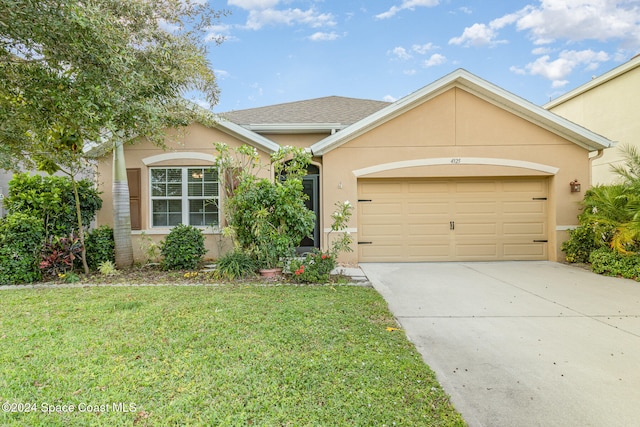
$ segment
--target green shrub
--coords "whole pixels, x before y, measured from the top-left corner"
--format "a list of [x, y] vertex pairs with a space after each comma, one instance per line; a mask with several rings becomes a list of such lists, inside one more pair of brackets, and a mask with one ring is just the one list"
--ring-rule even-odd
[[607, 248], [601, 248], [592, 252], [589, 260], [591, 264], [592, 271], [596, 273], [612, 276], [619, 276], [631, 279], [640, 280], [640, 255], [634, 254], [622, 254]]
[[[32, 175], [25, 173], [19, 173], [14, 175], [9, 184], [8, 196], [3, 201], [5, 207], [9, 213], [21, 212], [39, 218], [43, 221], [46, 235], [67, 236], [78, 229], [74, 194], [71, 179], [67, 177]], [[77, 181], [83, 226], [87, 227], [95, 217], [97, 212], [102, 206], [102, 201], [92, 181], [85, 179]]]
[[87, 264], [91, 270], [96, 270], [102, 262], [109, 261], [113, 263], [115, 262], [115, 246], [113, 230], [109, 225], [103, 225], [90, 231], [85, 239]]
[[566, 261], [572, 263], [585, 263], [589, 262], [589, 257], [591, 253], [599, 247], [602, 247], [602, 243], [598, 244], [595, 232], [594, 233], [593, 228], [587, 225], [582, 225], [574, 229], [569, 231], [569, 239], [561, 244], [561, 249], [566, 255]]
[[217, 275], [219, 278], [231, 280], [248, 277], [249, 276], [254, 275], [257, 268], [256, 260], [248, 253], [240, 249], [238, 249], [228, 252], [218, 259], [217, 264]]
[[40, 252], [44, 239], [44, 228], [41, 220], [23, 213], [13, 213], [0, 220], [0, 285], [24, 283], [29, 283], [39, 280], [41, 276], [38, 267], [38, 263], [40, 259]]
[[197, 267], [206, 252], [204, 241], [204, 237], [200, 229], [188, 225], [180, 224], [172, 229], [161, 245], [162, 265], [163, 270], [189, 269], [193, 269]]
[[271, 167], [278, 180], [260, 179], [255, 174], [260, 167], [259, 157], [254, 147], [242, 146], [237, 149], [235, 157], [225, 144], [217, 144], [218, 158], [216, 164], [220, 171], [228, 198], [226, 208], [228, 223], [239, 246], [254, 255], [259, 267], [265, 269], [273, 268], [281, 264], [282, 260], [293, 255], [300, 242], [312, 233], [315, 222], [315, 214], [305, 206], [305, 201], [309, 197], [305, 195], [302, 181], [311, 158], [310, 154], [299, 148], [283, 147], [271, 155]]
[[329, 281], [330, 273], [336, 266], [335, 257], [330, 254], [322, 252], [316, 249], [312, 252], [306, 254], [303, 260], [295, 259], [291, 261], [289, 268], [292, 274], [292, 281], [300, 283], [325, 283]]

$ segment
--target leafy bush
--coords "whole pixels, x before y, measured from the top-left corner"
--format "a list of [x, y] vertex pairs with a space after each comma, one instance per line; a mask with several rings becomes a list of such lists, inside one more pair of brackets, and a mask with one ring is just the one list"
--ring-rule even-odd
[[44, 228], [41, 220], [23, 213], [12, 213], [0, 220], [0, 285], [7, 284], [29, 283], [40, 279], [41, 275], [38, 267], [39, 253], [44, 237]]
[[[27, 173], [20, 173], [14, 175], [9, 184], [8, 196], [3, 201], [5, 207], [9, 213], [22, 212], [41, 219], [44, 225], [46, 235], [67, 236], [74, 230], [78, 230], [74, 194], [71, 179], [67, 177], [31, 175]], [[92, 220], [95, 219], [96, 213], [102, 206], [102, 201], [91, 180], [84, 179], [77, 181], [83, 227], [88, 227]]]
[[204, 237], [202, 233], [197, 227], [181, 224], [172, 229], [161, 245], [161, 253], [163, 257], [162, 266], [163, 270], [190, 269], [196, 268], [207, 251], [204, 244]]
[[569, 231], [569, 239], [561, 244], [561, 249], [566, 255], [566, 261], [572, 263], [585, 263], [589, 262], [589, 257], [592, 252], [602, 246], [604, 243], [601, 238], [599, 243], [593, 228], [589, 226], [582, 225], [574, 229]]
[[324, 283], [329, 281], [330, 273], [335, 267], [336, 265], [335, 257], [329, 254], [320, 252], [318, 249], [306, 254], [303, 260], [295, 259], [291, 261], [289, 268], [292, 274], [292, 280], [301, 283]]
[[351, 245], [352, 239], [350, 235], [347, 231], [349, 220], [352, 215], [353, 208], [349, 201], [335, 203], [336, 209], [331, 215], [333, 220], [329, 236], [336, 231], [341, 234], [331, 240], [330, 248], [326, 253], [316, 249], [311, 252], [306, 254], [303, 260], [296, 259], [292, 261], [289, 267], [293, 281], [305, 283], [323, 283], [329, 280], [330, 272], [337, 266], [337, 258], [341, 252], [347, 252], [352, 250]]
[[109, 225], [103, 225], [90, 231], [85, 239], [87, 263], [90, 269], [94, 270], [98, 268], [101, 263], [106, 261], [115, 262], [115, 246], [113, 230]]
[[305, 202], [307, 198], [304, 192], [302, 181], [311, 158], [310, 154], [299, 148], [284, 147], [271, 155], [271, 164], [276, 180], [257, 178], [255, 169], [259, 168], [259, 157], [255, 149], [245, 146], [240, 147], [236, 153], [241, 159], [233, 158], [225, 144], [216, 144], [219, 155], [216, 166], [220, 169], [224, 187], [228, 195], [226, 210], [228, 223], [240, 247], [255, 256], [259, 268], [272, 268], [277, 266], [283, 258], [291, 257], [302, 239], [311, 234], [315, 223], [315, 214], [306, 207]]
[[68, 272], [73, 272], [74, 261], [79, 257], [82, 249], [81, 243], [78, 237], [73, 234], [68, 237], [63, 237], [51, 236], [48, 242], [43, 245], [41, 253], [41, 260], [39, 267], [44, 276], [54, 278], [63, 276]]
[[257, 268], [256, 260], [248, 253], [240, 249], [237, 249], [232, 251], [228, 252], [218, 259], [217, 264], [217, 274], [219, 278], [231, 280], [250, 276], [254, 274]]
[[607, 248], [601, 248], [592, 252], [590, 257], [591, 267], [594, 272], [599, 274], [603, 274], [611, 276], [619, 276], [631, 279], [640, 280], [640, 255], [628, 254], [622, 254]]

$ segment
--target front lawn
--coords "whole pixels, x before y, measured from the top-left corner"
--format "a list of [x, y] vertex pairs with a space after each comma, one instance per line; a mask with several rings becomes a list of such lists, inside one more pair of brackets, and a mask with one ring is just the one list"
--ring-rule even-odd
[[61, 289], [0, 290], [0, 425], [61, 426], [83, 425], [127, 426], [305, 426], [418, 426], [465, 425], [431, 372], [397, 326], [383, 299], [373, 289], [350, 286], [281, 286], [229, 285], [222, 286], [96, 287]]

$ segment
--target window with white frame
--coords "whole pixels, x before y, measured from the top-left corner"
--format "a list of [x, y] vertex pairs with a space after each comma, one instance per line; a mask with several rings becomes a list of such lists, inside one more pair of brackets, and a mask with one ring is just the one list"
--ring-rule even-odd
[[167, 168], [150, 168], [150, 183], [152, 227], [170, 227], [182, 224], [197, 226], [218, 226], [220, 217], [219, 188], [218, 172], [215, 168], [203, 167], [167, 167]]

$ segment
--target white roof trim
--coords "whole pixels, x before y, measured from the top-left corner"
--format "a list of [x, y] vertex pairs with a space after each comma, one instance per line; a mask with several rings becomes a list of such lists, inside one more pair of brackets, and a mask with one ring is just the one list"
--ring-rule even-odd
[[214, 127], [218, 128], [222, 131], [251, 145], [266, 152], [274, 152], [280, 150], [280, 145], [254, 132], [227, 120], [217, 117], [215, 121]]
[[352, 171], [356, 177], [362, 177], [370, 174], [392, 170], [413, 167], [443, 165], [448, 165], [454, 167], [461, 165], [480, 165], [501, 166], [528, 169], [554, 175], [558, 174], [559, 168], [553, 166], [525, 161], [509, 159], [490, 158], [462, 157], [433, 158], [417, 159], [387, 163], [364, 168]]
[[556, 134], [579, 145], [588, 150], [593, 151], [602, 149], [615, 145], [612, 141], [536, 105], [480, 78], [463, 69], [459, 69], [451, 73], [346, 128], [340, 132], [330, 136], [316, 143], [311, 146], [314, 155], [322, 155], [416, 106], [454, 87], [459, 87]]
[[265, 124], [252, 124], [240, 125], [248, 130], [264, 134], [274, 133], [281, 134], [297, 134], [320, 133], [333, 133], [346, 127], [344, 124], [338, 123], [269, 123]]
[[638, 55], [623, 64], [584, 84], [551, 101], [542, 107], [546, 109], [551, 109], [594, 88], [607, 82], [640, 66], [640, 55]]

